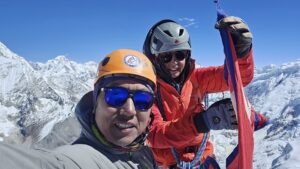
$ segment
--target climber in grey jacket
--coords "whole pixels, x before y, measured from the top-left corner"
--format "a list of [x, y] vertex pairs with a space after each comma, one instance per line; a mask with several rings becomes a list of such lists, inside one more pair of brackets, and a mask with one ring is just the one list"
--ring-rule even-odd
[[158, 168], [150, 149], [144, 143], [148, 133], [153, 118], [151, 115], [151, 109], [154, 99], [154, 93], [156, 86], [156, 78], [151, 63], [146, 56], [139, 52], [127, 49], [120, 49], [113, 52], [105, 57], [99, 64], [97, 75], [94, 85], [94, 90], [84, 95], [77, 105], [75, 112], [78, 119], [83, 128], [80, 137], [71, 145], [64, 145], [53, 150], [35, 149], [26, 148], [15, 145], [0, 143], [0, 169], [85, 169], [131, 169]]

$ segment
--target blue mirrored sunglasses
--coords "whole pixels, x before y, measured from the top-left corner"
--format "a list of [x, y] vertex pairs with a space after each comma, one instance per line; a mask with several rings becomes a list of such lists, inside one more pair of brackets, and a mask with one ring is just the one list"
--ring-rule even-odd
[[150, 92], [140, 90], [136, 90], [132, 91], [122, 87], [106, 87], [104, 88], [100, 89], [104, 91], [105, 99], [106, 103], [110, 106], [115, 107], [117, 108], [122, 106], [126, 102], [129, 97], [132, 98], [133, 101], [136, 109], [141, 110], [148, 110], [153, 104], [154, 98], [154, 94]]

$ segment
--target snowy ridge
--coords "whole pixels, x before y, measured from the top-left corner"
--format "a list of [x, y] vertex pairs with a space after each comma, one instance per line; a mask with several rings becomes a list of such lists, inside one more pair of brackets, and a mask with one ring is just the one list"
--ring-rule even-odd
[[[258, 71], [258, 73], [251, 84], [247, 89], [247, 93], [251, 94], [250, 100], [253, 104], [256, 110], [257, 110], [269, 117], [271, 124], [266, 128], [256, 133], [255, 136], [263, 140], [257, 139], [255, 156], [255, 160], [260, 162], [256, 166], [256, 168], [286, 168], [289, 166], [292, 168], [300, 168], [299, 158], [295, 152], [299, 151], [300, 146], [295, 143], [299, 143], [300, 139], [300, 131], [299, 129], [300, 117], [300, 60], [299, 59], [294, 62], [288, 63], [278, 66], [265, 67]], [[293, 161], [293, 159], [298, 159], [298, 164], [294, 161], [291, 165], [288, 161]]]
[[[60, 122], [72, 117], [75, 104], [86, 91], [92, 90], [92, 86], [95, 75], [97, 64], [91, 62], [84, 64], [78, 64], [69, 60], [63, 56], [59, 56], [53, 60], [51, 60], [44, 64], [40, 63], [28, 63], [26, 60], [12, 52], [1, 43], [0, 54], [0, 79], [1, 83], [0, 94], [0, 120], [0, 139], [9, 142], [32, 144], [39, 142], [46, 137], [55, 125]], [[78, 133], [78, 131], [71, 131], [71, 133]]]
[[22, 60], [24, 61], [25, 59], [19, 56], [6, 47], [1, 41], [0, 44], [0, 56], [5, 57], [3, 58], [14, 59]]
[[[277, 169], [282, 168], [300, 168], [300, 159], [298, 156], [300, 149], [299, 145], [300, 139], [300, 129], [299, 131], [300, 118], [300, 58], [294, 62], [283, 64], [279, 66], [273, 65], [266, 66], [260, 69], [256, 69], [254, 79], [245, 89], [245, 91], [251, 103], [257, 111], [269, 118], [270, 124], [264, 128], [254, 133], [255, 142], [254, 161], [254, 168], [272, 168]], [[235, 131], [213, 131], [211, 139], [214, 143], [215, 147], [215, 151], [218, 159], [221, 163], [221, 168], [225, 168], [225, 159], [237, 144], [237, 137], [238, 133]], [[231, 97], [225, 92], [224, 95], [220, 94], [210, 96], [210, 103], [225, 97]]]
[[69, 60], [64, 56], [57, 56], [55, 59], [47, 61], [45, 64], [41, 63], [32, 64], [36, 71], [38, 71], [45, 81], [62, 97], [66, 100], [70, 100], [71, 102], [78, 101], [85, 91], [91, 90], [91, 89], [95, 75], [95, 71], [97, 67], [97, 63], [93, 62], [89, 62], [84, 64], [79, 64], [75, 62]]
[[[97, 64], [94, 62], [89, 62], [84, 64], [80, 64], [70, 60], [64, 56], [59, 56], [44, 63], [29, 63], [23, 58], [10, 51], [4, 44], [0, 43], [0, 79], [1, 83], [0, 90], [0, 141], [27, 144], [31, 146], [50, 148], [56, 147], [62, 144], [70, 143], [78, 136], [80, 129], [76, 120], [73, 116], [74, 108], [81, 96], [93, 88], [93, 82], [96, 74]], [[296, 61], [280, 65], [271, 65], [255, 70], [255, 75], [253, 81], [244, 89], [255, 110], [267, 116], [270, 120], [270, 124], [264, 128], [255, 132], [255, 147], [253, 168], [264, 169], [272, 168], [277, 169], [289, 169], [300, 168], [300, 137], [299, 125], [300, 123], [300, 58]], [[211, 139], [215, 146], [215, 153], [221, 165], [221, 168], [225, 168], [225, 159], [237, 144], [237, 131], [213, 131], [211, 135]], [[220, 99], [229, 97], [228, 93], [220, 93], [209, 96], [209, 102], [210, 104]]]

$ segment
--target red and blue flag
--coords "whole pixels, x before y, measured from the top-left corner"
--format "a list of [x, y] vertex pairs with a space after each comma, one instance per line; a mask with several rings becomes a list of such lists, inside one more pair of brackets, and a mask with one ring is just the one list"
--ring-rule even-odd
[[[253, 169], [253, 160], [254, 140], [253, 136], [254, 120], [254, 112], [253, 108], [249, 102], [244, 92], [238, 64], [238, 61], [233, 42], [231, 36], [230, 32], [224, 29], [220, 29], [220, 33], [224, 49], [225, 57], [225, 64], [224, 62], [225, 72], [224, 77], [226, 80], [229, 87], [232, 102], [237, 116], [238, 122], [238, 144], [231, 154], [227, 157], [226, 164], [227, 169]], [[217, 9], [218, 15], [217, 19], [218, 21], [227, 16], [220, 7], [219, 3], [220, 2], [216, 1], [217, 5]]]

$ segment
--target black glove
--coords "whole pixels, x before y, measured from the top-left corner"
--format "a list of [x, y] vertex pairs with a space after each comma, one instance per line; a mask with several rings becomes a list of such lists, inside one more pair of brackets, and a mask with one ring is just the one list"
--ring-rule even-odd
[[215, 28], [220, 29], [227, 29], [231, 34], [233, 42], [235, 47], [236, 53], [238, 58], [241, 58], [245, 56], [250, 51], [252, 44], [252, 37], [253, 37], [247, 24], [240, 18], [232, 16], [229, 16], [222, 19], [215, 24]]
[[211, 131], [209, 130], [233, 129], [237, 129], [237, 120], [232, 104], [231, 99], [227, 98], [216, 102], [210, 106], [207, 110], [199, 113], [194, 117], [194, 121], [198, 132], [203, 133]]

